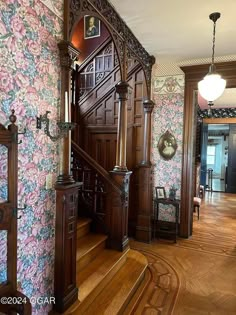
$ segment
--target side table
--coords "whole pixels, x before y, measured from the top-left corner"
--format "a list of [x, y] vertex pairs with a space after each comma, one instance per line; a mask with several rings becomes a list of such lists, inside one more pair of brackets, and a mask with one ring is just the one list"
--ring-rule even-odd
[[[180, 201], [179, 199], [174, 200], [166, 199], [155, 199], [154, 202], [155, 206], [154, 207], [154, 211], [153, 230], [153, 234], [154, 236], [163, 234], [164, 235], [173, 235], [175, 243], [177, 242], [178, 230], [179, 217]], [[175, 222], [169, 222], [161, 220], [159, 220], [159, 204], [170, 205], [174, 206], [175, 210]], [[171, 227], [171, 223], [172, 223], [174, 227]]]

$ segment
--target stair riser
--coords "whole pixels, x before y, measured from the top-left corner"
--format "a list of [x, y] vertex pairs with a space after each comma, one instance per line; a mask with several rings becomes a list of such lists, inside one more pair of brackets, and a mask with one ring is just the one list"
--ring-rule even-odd
[[121, 315], [131, 315], [135, 314], [135, 312], [136, 308], [139, 303], [142, 296], [147, 289], [148, 291], [148, 286], [151, 280], [151, 274], [149, 269], [147, 268], [146, 268], [143, 280], [141, 282], [135, 293], [130, 300], [130, 302], [125, 306], [127, 307], [123, 310], [123, 314]]
[[141, 274], [139, 278], [132, 289], [127, 297], [125, 302], [123, 304], [119, 311], [118, 313], [117, 311], [117, 315], [123, 315], [126, 308], [129, 303], [139, 287], [143, 280], [144, 280], [145, 270], [144, 270], [142, 274]]
[[106, 242], [104, 239], [104, 241], [100, 243], [83, 256], [77, 261], [77, 265], [76, 266], [78, 272], [78, 270], [80, 271], [90, 263], [101, 251], [103, 249], [106, 247]]
[[86, 224], [82, 226], [77, 229], [77, 239], [79, 239], [86, 235], [90, 232], [90, 223], [89, 223], [87, 224]]
[[[78, 315], [83, 314], [93, 301], [106, 286], [111, 280], [114, 276], [124, 264], [126, 260], [126, 256], [123, 256], [117, 263], [103, 279], [91, 293], [87, 296], [73, 315]], [[80, 295], [79, 298], [80, 300]]]

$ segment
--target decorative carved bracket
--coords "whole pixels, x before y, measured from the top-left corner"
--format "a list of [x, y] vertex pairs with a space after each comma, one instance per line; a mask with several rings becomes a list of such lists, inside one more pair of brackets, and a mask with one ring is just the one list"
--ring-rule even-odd
[[140, 63], [143, 67], [145, 73], [147, 84], [148, 96], [151, 92], [151, 75], [152, 67], [155, 62], [155, 57], [148, 54], [148, 53], [134, 35], [133, 33], [115, 10], [113, 6], [106, 0], [70, 0], [69, 17], [69, 37], [71, 37], [74, 27], [78, 22], [80, 18], [87, 14], [93, 14], [101, 19], [106, 25], [110, 32], [115, 44], [118, 54], [121, 66], [122, 80], [126, 80], [127, 57], [127, 53], [128, 54], [132, 53]]
[[60, 53], [60, 61], [61, 67], [64, 67], [72, 70], [75, 66], [74, 65], [74, 61], [76, 61], [78, 56], [80, 53], [80, 51], [73, 46], [70, 42], [66, 41], [61, 41], [58, 45]]

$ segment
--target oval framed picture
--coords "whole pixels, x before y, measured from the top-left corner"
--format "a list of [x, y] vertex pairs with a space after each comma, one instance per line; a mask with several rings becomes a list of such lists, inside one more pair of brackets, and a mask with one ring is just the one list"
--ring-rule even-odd
[[172, 134], [167, 130], [160, 138], [158, 144], [158, 148], [160, 155], [164, 158], [162, 159], [168, 160], [172, 159], [176, 152], [178, 145], [177, 147], [177, 143], [176, 139], [173, 134]]

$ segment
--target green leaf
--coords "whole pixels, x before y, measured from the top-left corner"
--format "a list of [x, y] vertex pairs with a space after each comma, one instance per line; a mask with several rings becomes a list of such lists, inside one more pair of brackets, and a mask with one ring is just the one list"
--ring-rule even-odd
[[13, 33], [7, 33], [7, 34], [0, 36], [0, 40], [4, 40], [13, 35]]

